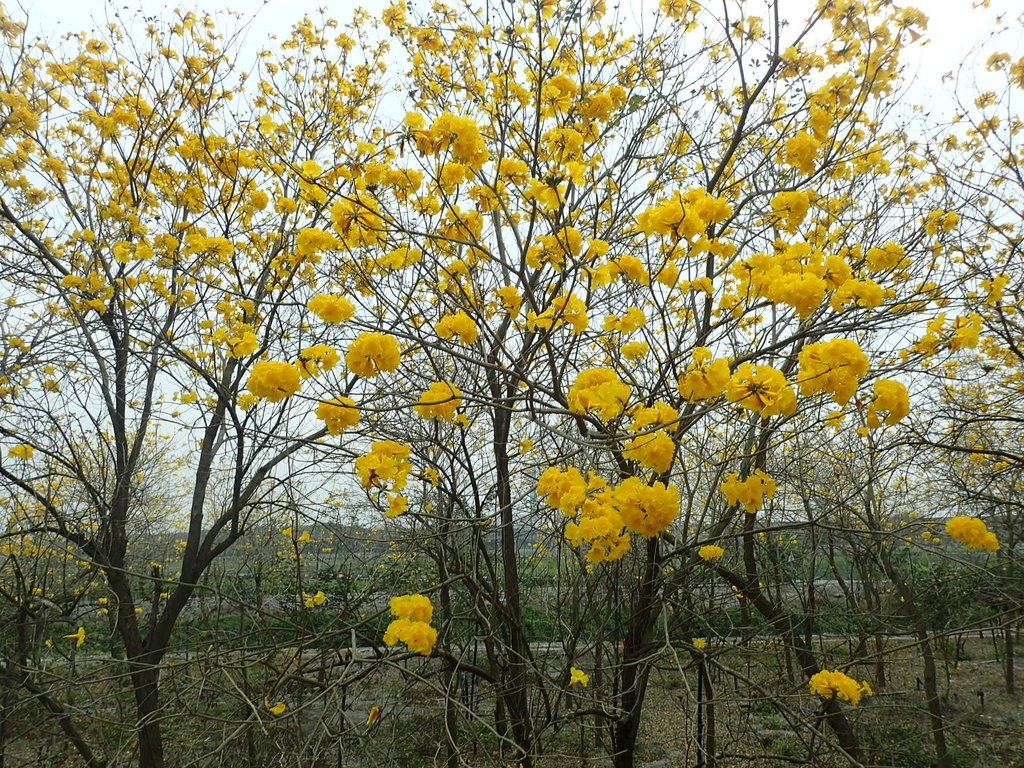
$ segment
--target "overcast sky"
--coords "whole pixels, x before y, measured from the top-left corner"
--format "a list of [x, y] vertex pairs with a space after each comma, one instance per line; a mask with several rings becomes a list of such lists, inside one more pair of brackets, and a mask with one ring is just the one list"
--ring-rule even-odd
[[[347, 19], [356, 3], [349, 0], [213, 0], [209, 2], [150, 0], [22, 0], [18, 3], [8, 0], [7, 7], [16, 13], [18, 5], [28, 12], [32, 31], [51, 39], [67, 32], [93, 28], [104, 23], [118, 12], [130, 17], [142, 9], [144, 13], [168, 17], [176, 6], [213, 11], [229, 8], [254, 19], [247, 37], [255, 49], [262, 47], [269, 34], [284, 32], [305, 14], [320, 16], [319, 10], [325, 7], [339, 20]], [[978, 0], [901, 0], [899, 4], [914, 5], [923, 9], [930, 17], [925, 46], [915, 46], [907, 59], [911, 66], [908, 72], [914, 82], [910, 92], [914, 102], [932, 102], [950, 89], [950, 84], [942, 82], [944, 74], [956, 71], [974, 49], [996, 29], [995, 18], [1002, 15], [1010, 26], [1015, 26], [1014, 34], [1001, 34], [998, 47], [1017, 56], [1024, 55], [1024, 24], [1018, 0], [990, 0], [989, 9], [973, 9]], [[783, 13], [802, 20], [813, 7], [816, 0], [780, 0]], [[658, 0], [622, 0], [623, 5], [632, 5], [637, 16], [656, 6]], [[380, 12], [391, 0], [361, 0], [358, 4], [371, 11]], [[747, 5], [751, 14], [766, 6], [766, 1], [751, 0]], [[409, 0], [410, 6], [415, 6], [418, 0]]]

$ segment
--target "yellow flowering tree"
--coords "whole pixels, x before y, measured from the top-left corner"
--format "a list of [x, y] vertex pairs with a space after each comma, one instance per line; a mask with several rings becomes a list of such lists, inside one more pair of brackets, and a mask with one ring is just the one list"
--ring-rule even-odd
[[[3, 479], [39, 504], [48, 528], [97, 564], [116, 598], [116, 630], [125, 647], [137, 710], [140, 767], [163, 766], [159, 673], [176, 622], [212, 563], [288, 500], [325, 486], [364, 498], [387, 533], [428, 554], [436, 578], [389, 603], [394, 618], [381, 638], [397, 660], [417, 657], [445, 697], [448, 764], [460, 764], [460, 719], [489, 716], [457, 707], [458, 672], [472, 674], [494, 694], [500, 761], [531, 768], [567, 723], [597, 717], [616, 768], [633, 766], [648, 687], [671, 602], [697, 574], [710, 574], [763, 615], [810, 682], [823, 666], [766, 584], [757, 537], [786, 502], [784, 445], [797, 426], [820, 435], [844, 420], [867, 439], [902, 422], [912, 409], [904, 373], [939, 350], [971, 347], [979, 321], [969, 312], [938, 320], [957, 272], [944, 255], [959, 222], [911, 139], [887, 114], [905, 43], [926, 24], [922, 14], [881, 1], [822, 3], [808, 21], [782, 18], [781, 2], [728, 18], [697, 3], [666, 0], [651, 11], [649, 32], [625, 29], [599, 0], [517, 0], [478, 11], [439, 3], [419, 13], [397, 1], [375, 19], [361, 10], [347, 26], [305, 20], [242, 75], [211, 18], [183, 13], [136, 36], [114, 27], [103, 39], [73, 38], [62, 49], [25, 48], [20, 24], [5, 15], [0, 159], [5, 317]], [[134, 611], [141, 598], [125, 574], [133, 546], [142, 445], [163, 435], [175, 460], [185, 537], [167, 598], [147, 624]], [[559, 605], [565, 658], [534, 653], [524, 607], [530, 579], [548, 568], [569, 595]], [[853, 726], [833, 696], [826, 698], [827, 723], [851, 760], [861, 756]], [[112, 483], [94, 488], [69, 446], [85, 443], [102, 454]], [[55, 474], [79, 489], [72, 508], [50, 490]], [[567, 680], [584, 686], [600, 707], [564, 695]], [[267, 696], [265, 709], [280, 717], [291, 710]], [[486, 661], [465, 664], [480, 644]]]

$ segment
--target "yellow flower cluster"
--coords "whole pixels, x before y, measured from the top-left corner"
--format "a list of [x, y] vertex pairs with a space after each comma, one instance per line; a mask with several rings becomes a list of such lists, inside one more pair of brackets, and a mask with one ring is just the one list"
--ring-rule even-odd
[[724, 556], [724, 548], [717, 545], [706, 545], [699, 548], [698, 553], [699, 557], [707, 561], [718, 559]]
[[411, 595], [394, 596], [389, 602], [389, 607], [392, 614], [397, 617], [427, 623], [432, 622], [433, 607], [429, 598], [421, 594], [409, 594]]
[[646, 324], [646, 317], [643, 311], [638, 307], [629, 307], [623, 315], [607, 315], [604, 320], [603, 327], [605, 331], [627, 334], [640, 328]]
[[478, 334], [478, 328], [475, 322], [463, 310], [459, 312], [445, 315], [436, 323], [435, 330], [438, 336], [447, 340], [457, 336], [461, 342], [468, 345], [476, 341]]
[[660, 474], [668, 471], [672, 464], [675, 452], [675, 444], [671, 437], [663, 430], [658, 430], [652, 433], [640, 435], [626, 442], [622, 455], [628, 460], [636, 462], [649, 469]]
[[868, 372], [869, 361], [857, 342], [851, 339], [836, 339], [807, 345], [800, 351], [799, 358], [800, 369], [797, 380], [802, 395], [809, 395], [822, 392], [831, 394], [834, 402], [844, 406], [856, 391], [861, 378]]
[[439, 381], [431, 384], [427, 390], [422, 393], [419, 399], [413, 406], [413, 410], [424, 419], [454, 420], [457, 409], [462, 403], [462, 394], [460, 389], [449, 381]]
[[565, 530], [566, 537], [575, 547], [589, 543], [587, 559], [594, 562], [619, 559], [630, 547], [629, 532], [648, 537], [658, 536], [676, 519], [679, 509], [679, 496], [677, 488], [659, 482], [649, 485], [635, 477], [629, 477], [613, 488], [601, 477], [592, 473], [587, 481], [576, 467], [570, 467], [564, 471], [552, 466], [538, 480], [537, 491], [551, 507], [570, 517], [578, 515], [578, 519], [568, 523]]
[[630, 254], [626, 254], [615, 258], [611, 264], [612, 268], [615, 273], [624, 275], [632, 281], [641, 285], [650, 285], [650, 277], [649, 272], [640, 259], [636, 256]]
[[278, 402], [298, 392], [301, 387], [301, 375], [299, 369], [293, 364], [282, 361], [259, 361], [252, 368], [246, 388], [255, 395], [266, 399], [272, 402]]
[[575, 667], [570, 668], [570, 677], [569, 686], [577, 685], [578, 684], [585, 688], [589, 685], [589, 677], [586, 672]]
[[[343, 243], [350, 248], [358, 248], [378, 245], [383, 242], [385, 234], [388, 230], [387, 224], [381, 215], [377, 203], [373, 198], [357, 197], [340, 197], [331, 207], [331, 217], [333, 228]], [[319, 187], [315, 187], [316, 192], [323, 192]]]
[[413, 131], [413, 137], [420, 152], [426, 155], [434, 155], [447, 150], [454, 162], [463, 164], [474, 170], [480, 170], [489, 157], [489, 152], [475, 121], [470, 118], [444, 112], [433, 121], [429, 130], [420, 129], [424, 122], [421, 116], [413, 114], [406, 117], [406, 123]]
[[304, 606], [307, 608], [312, 608], [321, 606], [326, 603], [327, 597], [321, 589], [314, 594], [303, 593]]
[[336, 435], [353, 426], [359, 422], [360, 414], [354, 400], [345, 396], [319, 402], [314, 414], [324, 422], [329, 434]]
[[624, 525], [630, 531], [649, 538], [657, 536], [668, 528], [678, 515], [680, 504], [678, 489], [674, 486], [658, 482], [648, 485], [637, 477], [628, 477], [614, 489], [613, 499]]
[[354, 463], [362, 485], [365, 489], [389, 487], [393, 491], [399, 491], [405, 486], [411, 467], [409, 459], [411, 452], [410, 447], [390, 440], [373, 442], [370, 453], [359, 456]]
[[249, 325], [244, 323], [238, 323], [231, 330], [222, 328], [214, 332], [213, 339], [216, 343], [226, 343], [230, 357], [237, 359], [253, 354], [259, 347], [259, 342], [258, 338]]
[[307, 304], [307, 308], [315, 314], [323, 321], [330, 324], [339, 324], [351, 318], [355, 311], [355, 306], [350, 300], [343, 296], [336, 294], [317, 294], [311, 298]]
[[956, 516], [946, 521], [945, 528], [947, 533], [970, 548], [982, 549], [988, 551], [997, 551], [1001, 547], [996, 534], [990, 531], [981, 519], [971, 516]]
[[966, 316], [957, 317], [954, 321], [952, 329], [953, 334], [949, 341], [950, 350], [956, 351], [966, 348], [973, 348], [978, 345], [983, 319], [978, 313], [972, 313]]
[[794, 308], [798, 317], [806, 318], [821, 306], [828, 291], [838, 289], [851, 280], [852, 270], [840, 256], [825, 256], [805, 242], [787, 243], [779, 240], [774, 253], [757, 253], [735, 264], [731, 270], [739, 297], [760, 297], [777, 304], [784, 304]]
[[603, 419], [610, 420], [620, 415], [624, 409], [632, 391], [630, 386], [621, 381], [617, 373], [610, 368], [599, 367], [585, 370], [578, 375], [568, 394], [569, 409], [575, 413], [598, 412]]
[[678, 411], [663, 401], [657, 401], [649, 406], [639, 406], [631, 410], [633, 420], [629, 427], [631, 431], [637, 432], [657, 427], [662, 427], [670, 425], [677, 421], [679, 415]]
[[813, 135], [805, 131], [800, 131], [785, 142], [784, 162], [805, 174], [810, 174], [814, 172], [816, 167], [815, 159], [821, 144]]
[[381, 372], [396, 370], [400, 362], [400, 353], [397, 340], [392, 335], [376, 332], [362, 332], [351, 344], [345, 358], [348, 369], [357, 375], [368, 378], [377, 376]]
[[871, 279], [850, 279], [845, 281], [835, 290], [830, 301], [830, 306], [836, 311], [843, 311], [850, 305], [871, 309], [880, 306], [887, 296], [892, 295]]
[[[295, 254], [301, 261], [313, 257], [313, 261], [319, 261], [319, 253], [323, 251], [337, 249], [341, 243], [332, 233], [316, 228], [301, 228], [296, 236], [294, 249]], [[319, 192], [323, 191], [314, 187]]]
[[502, 308], [513, 318], [517, 316], [521, 308], [523, 297], [516, 287], [512, 285], [506, 285], [496, 290], [495, 295], [501, 303]]
[[581, 252], [583, 240], [582, 234], [575, 227], [567, 226], [555, 234], [539, 236], [534, 244], [526, 251], [526, 264], [535, 269], [542, 268], [546, 263], [560, 270], [564, 268], [568, 260], [578, 256]]
[[712, 196], [702, 188], [695, 188], [684, 193], [678, 192], [641, 212], [636, 219], [638, 228], [649, 237], [653, 235], [666, 236], [675, 241], [684, 239], [692, 241], [707, 230], [711, 224], [724, 222], [733, 212], [726, 199]]
[[910, 265], [910, 261], [907, 257], [904, 247], [900, 244], [895, 242], [888, 242], [882, 246], [868, 248], [865, 259], [867, 267], [872, 271], [884, 271], [896, 269], [907, 269]]
[[34, 454], [34, 449], [31, 445], [25, 444], [19, 444], [11, 447], [8, 451], [8, 455], [13, 458], [19, 459], [27, 462]]
[[960, 216], [956, 212], [946, 211], [938, 208], [937, 210], [930, 212], [924, 220], [924, 227], [926, 234], [935, 235], [941, 232], [948, 232], [954, 229], [960, 221]]
[[[909, 396], [905, 385], [896, 380], [880, 379], [874, 383], [874, 398], [868, 408], [867, 417], [867, 426], [872, 429], [877, 428], [883, 424], [890, 425], [895, 424], [902, 420], [910, 412]], [[882, 413], [887, 414], [882, 418]]]
[[325, 344], [317, 344], [302, 350], [294, 363], [302, 379], [313, 377], [322, 372], [331, 370], [339, 360], [339, 355], [333, 347]]
[[589, 485], [578, 468], [570, 466], [565, 472], [553, 466], [543, 472], [537, 482], [537, 494], [543, 497], [548, 505], [563, 512], [567, 516], [574, 516], [586, 499]]
[[792, 415], [796, 409], [796, 395], [782, 372], [770, 366], [744, 363], [731, 375], [726, 392], [727, 399], [761, 415], [766, 418], [775, 415]]
[[527, 329], [532, 330], [549, 330], [563, 323], [568, 323], [573, 334], [580, 334], [589, 326], [586, 303], [574, 294], [569, 294], [554, 298], [548, 307], [539, 314], [532, 311], [527, 313]]
[[791, 233], [795, 232], [806, 216], [810, 207], [810, 200], [807, 191], [794, 190], [779, 192], [773, 197], [770, 202], [773, 211], [776, 215], [784, 230]]
[[744, 505], [746, 512], [752, 514], [758, 511], [763, 505], [765, 498], [773, 498], [777, 488], [776, 483], [772, 477], [762, 470], [756, 470], [753, 474], [741, 481], [738, 473], [734, 472], [727, 475], [725, 481], [720, 485], [720, 490], [725, 496], [729, 506]]
[[856, 706], [863, 696], [870, 696], [874, 693], [866, 681], [858, 682], [841, 671], [837, 670], [823, 670], [810, 677], [809, 686], [811, 692], [825, 699], [830, 700], [838, 698]]
[[587, 560], [594, 563], [617, 560], [624, 556], [630, 548], [630, 536], [624, 527], [624, 523], [614, 502], [613, 492], [603, 478], [593, 477], [588, 487], [589, 493], [585, 498], [579, 511], [578, 520], [567, 523], [565, 530], [565, 536], [573, 546], [580, 547], [585, 543], [589, 545], [586, 555]]
[[383, 637], [385, 644], [392, 646], [399, 642], [403, 643], [411, 650], [422, 655], [430, 656], [438, 636], [437, 630], [430, 625], [433, 612], [433, 607], [428, 597], [419, 594], [395, 596], [390, 602], [390, 612], [396, 617], [388, 626]]
[[683, 398], [691, 402], [719, 397], [725, 390], [729, 383], [730, 375], [729, 358], [713, 358], [711, 351], [704, 347], [694, 347], [692, 361], [678, 381], [678, 389]]

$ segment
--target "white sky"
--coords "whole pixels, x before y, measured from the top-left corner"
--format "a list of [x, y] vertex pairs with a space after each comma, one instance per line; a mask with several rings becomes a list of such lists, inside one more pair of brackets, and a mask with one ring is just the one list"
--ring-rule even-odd
[[[28, 13], [31, 31], [50, 40], [68, 32], [85, 30], [101, 26], [118, 13], [130, 18], [138, 13], [168, 18], [175, 7], [196, 8], [215, 12], [221, 9], [231, 9], [254, 19], [247, 36], [254, 49], [264, 47], [266, 39], [272, 33], [284, 34], [292, 24], [307, 14], [317, 18], [326, 7], [330, 15], [342, 21], [347, 19], [356, 4], [376, 13], [389, 4], [390, 0], [224, 0], [180, 0], [7, 0], [8, 11], [18, 14], [17, 7]], [[974, 9], [977, 0], [898, 0], [898, 4], [916, 6], [930, 16], [925, 45], [918, 45], [906, 56], [910, 66], [907, 75], [914, 80], [908, 94], [913, 102], [950, 105], [944, 112], [954, 109], [948, 94], [953, 84], [943, 81], [943, 74], [956, 71], [965, 60], [975, 62], [969, 54], [998, 28], [994, 20], [1001, 15], [1008, 26], [1016, 27], [1011, 34], [1002, 33], [996, 47], [988, 47], [985, 54], [996, 49], [1007, 50], [1016, 57], [1024, 54], [1024, 15], [1017, 0], [991, 0], [989, 9]], [[803, 19], [814, 6], [816, 0], [780, 0], [783, 13], [797, 19]], [[624, 0], [623, 4], [633, 5], [636, 16], [642, 16], [645, 8], [654, 8], [658, 0]], [[768, 0], [748, 0], [749, 13], [764, 15]], [[982, 71], [985, 59], [981, 57], [973, 71]], [[428, 0], [407, 0], [413, 7]], [[719, 1], [710, 0], [709, 7]]]

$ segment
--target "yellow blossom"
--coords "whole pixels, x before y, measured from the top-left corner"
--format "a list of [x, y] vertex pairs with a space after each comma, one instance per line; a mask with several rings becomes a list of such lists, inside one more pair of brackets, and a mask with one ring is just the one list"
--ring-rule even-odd
[[355, 307], [351, 301], [345, 297], [337, 294], [317, 294], [310, 299], [307, 305], [308, 309], [318, 316], [323, 321], [330, 324], [338, 324], [346, 321], [351, 318], [355, 311]]
[[84, 628], [80, 626], [75, 633], [64, 635], [64, 639], [71, 639], [75, 640], [75, 646], [80, 647], [84, 645], [86, 638], [86, 632]]
[[397, 340], [392, 335], [376, 332], [362, 332], [351, 344], [346, 355], [345, 360], [349, 370], [359, 376], [370, 378], [374, 377], [383, 372], [393, 371], [398, 368], [400, 361], [400, 353]]
[[[909, 396], [905, 385], [896, 380], [886, 379], [878, 379], [874, 385], [874, 398], [868, 408], [867, 419], [867, 426], [872, 429], [877, 428], [883, 424], [890, 425], [895, 424], [902, 420], [910, 412]], [[886, 414], [883, 420], [879, 415]]]
[[620, 380], [616, 372], [609, 368], [592, 368], [583, 371], [578, 375], [568, 394], [569, 409], [575, 413], [598, 412], [603, 419], [609, 420], [613, 419], [622, 413], [631, 394], [631, 387]]
[[302, 378], [309, 378], [330, 370], [335, 366], [340, 358], [336, 350], [331, 346], [324, 344], [318, 344], [303, 349], [294, 363]]
[[811, 692], [825, 699], [829, 700], [838, 698], [854, 705], [859, 704], [862, 696], [872, 694], [870, 686], [865, 682], [860, 683], [838, 670], [823, 670], [810, 677], [809, 686]]
[[801, 350], [799, 356], [800, 369], [797, 379], [802, 394], [807, 395], [822, 392], [831, 394], [834, 402], [844, 406], [856, 391], [861, 378], [868, 372], [869, 360], [855, 340], [847, 339], [835, 339], [806, 345]]
[[456, 313], [444, 315], [435, 326], [436, 333], [443, 339], [451, 339], [457, 336], [463, 344], [472, 344], [478, 338], [478, 329], [476, 324], [463, 310]]
[[329, 434], [336, 435], [357, 424], [360, 418], [360, 413], [353, 399], [345, 396], [319, 402], [314, 414], [324, 422]]
[[675, 451], [675, 443], [664, 430], [658, 430], [652, 433], [640, 435], [628, 441], [625, 445], [622, 455], [628, 460], [634, 461], [660, 474], [668, 471], [672, 464]]
[[419, 399], [413, 406], [413, 410], [424, 419], [452, 420], [462, 401], [462, 394], [460, 389], [450, 382], [446, 381], [433, 382], [428, 389], [422, 393]]
[[569, 686], [577, 685], [577, 684], [585, 688], [589, 685], [589, 676], [583, 671], [573, 666], [570, 670], [570, 677]]
[[290, 363], [282, 361], [259, 361], [253, 366], [247, 385], [247, 389], [254, 394], [271, 402], [278, 402], [298, 392], [301, 387], [301, 377], [299, 369]]
[[988, 551], [999, 551], [1000, 545], [997, 536], [987, 528], [986, 524], [979, 518], [971, 516], [956, 516], [946, 521], [945, 528], [947, 533], [970, 548], [982, 549]]
[[271, 705], [268, 698], [264, 697], [263, 702], [265, 707], [270, 714], [276, 717], [282, 715], [287, 709], [286, 704], [282, 701], [277, 701], [275, 704]]
[[673, 485], [656, 482], [650, 485], [635, 477], [628, 477], [613, 489], [613, 500], [625, 527], [632, 532], [648, 538], [656, 536], [667, 530], [678, 515], [680, 506], [678, 489]]
[[730, 378], [726, 393], [727, 399], [761, 415], [766, 418], [773, 415], [791, 415], [796, 411], [796, 395], [782, 372], [770, 366], [744, 363], [733, 374]]
[[19, 444], [9, 448], [8, 453], [10, 457], [22, 460], [27, 461], [34, 455], [34, 449], [31, 445], [25, 444]]
[[760, 510], [766, 498], [770, 499], [774, 496], [777, 487], [773, 478], [762, 470], [756, 470], [753, 474], [741, 481], [738, 473], [734, 472], [726, 476], [726, 480], [720, 485], [720, 490], [725, 496], [730, 507], [743, 504], [747, 512], [752, 514]]
[[390, 440], [373, 442], [370, 453], [359, 456], [354, 463], [362, 485], [366, 489], [387, 487], [389, 482], [391, 491], [399, 491], [405, 486], [411, 467], [409, 460], [411, 447]]
[[694, 347], [692, 361], [678, 381], [678, 389], [680, 393], [686, 400], [693, 401], [717, 398], [724, 392], [729, 383], [730, 373], [729, 358], [713, 358], [711, 350], [704, 347]]
[[704, 545], [698, 551], [699, 557], [708, 561], [720, 558], [724, 556], [724, 550], [721, 546], [715, 545]]

